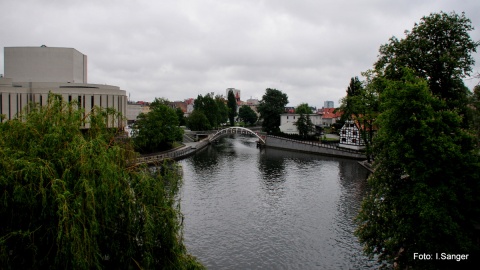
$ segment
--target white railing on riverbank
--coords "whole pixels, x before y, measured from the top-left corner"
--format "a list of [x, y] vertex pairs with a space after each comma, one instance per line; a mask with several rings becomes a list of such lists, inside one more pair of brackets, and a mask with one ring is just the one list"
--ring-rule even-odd
[[321, 154], [325, 155], [343, 157], [359, 159], [365, 159], [365, 153], [351, 149], [342, 148], [328, 144], [318, 142], [308, 141], [303, 141], [297, 140], [276, 136], [268, 135], [266, 141], [266, 147], [274, 147], [293, 150]]

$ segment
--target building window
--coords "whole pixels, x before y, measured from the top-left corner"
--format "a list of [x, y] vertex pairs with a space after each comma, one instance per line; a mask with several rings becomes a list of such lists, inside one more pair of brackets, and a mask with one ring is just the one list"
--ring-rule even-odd
[[353, 136], [356, 136], [357, 134], [357, 132], [355, 131], [353, 131]]
[[352, 143], [356, 143], [356, 139], [352, 139]]
[[344, 131], [343, 129], [342, 134], [345, 135], [346, 133], [345, 129]]
[[346, 142], [346, 138], [342, 138], [342, 142]]

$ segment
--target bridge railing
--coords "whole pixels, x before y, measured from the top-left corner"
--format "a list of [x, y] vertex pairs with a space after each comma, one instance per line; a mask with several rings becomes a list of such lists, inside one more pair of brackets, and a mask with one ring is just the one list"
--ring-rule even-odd
[[217, 131], [216, 133], [209, 135], [209, 141], [212, 141], [221, 136], [227, 134], [250, 134], [255, 136], [260, 139], [264, 144], [265, 140], [265, 136], [260, 135], [259, 133], [254, 131], [247, 128], [241, 127], [230, 127]]
[[157, 163], [161, 162], [166, 159], [175, 159], [189, 154], [195, 151], [191, 146], [190, 146], [172, 151], [159, 154], [154, 154], [146, 156], [139, 157], [134, 160], [133, 163], [137, 164], [141, 164], [145, 163], [148, 164]]

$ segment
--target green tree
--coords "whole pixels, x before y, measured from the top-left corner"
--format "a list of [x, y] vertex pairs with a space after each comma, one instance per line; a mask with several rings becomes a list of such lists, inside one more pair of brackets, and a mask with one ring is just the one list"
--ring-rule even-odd
[[315, 132], [315, 127], [310, 118], [308, 114], [305, 114], [301, 113], [298, 119], [295, 123], [295, 124], [297, 127], [299, 134], [302, 138], [307, 138], [310, 133]]
[[237, 104], [235, 96], [232, 90], [231, 89], [228, 93], [227, 101], [228, 109], [228, 116], [230, 123], [231, 127], [235, 125], [235, 121], [234, 120], [237, 115]]
[[210, 124], [210, 127], [213, 128], [218, 127], [219, 123], [217, 118], [218, 116], [218, 108], [217, 103], [214, 99], [210, 94], [204, 95], [206, 96], [199, 95], [195, 101], [194, 106], [194, 110], [197, 110], [202, 112], [207, 118]]
[[186, 122], [187, 126], [190, 130], [199, 131], [210, 130], [211, 128], [210, 123], [205, 115], [202, 111], [198, 110], [194, 110], [187, 119]]
[[470, 74], [474, 60], [471, 54], [475, 52], [479, 42], [474, 42], [469, 35], [469, 31], [474, 31], [470, 19], [466, 18], [464, 13], [460, 14], [439, 12], [422, 18], [420, 23], [416, 24], [411, 32], [405, 30], [406, 38], [399, 40], [393, 36], [389, 43], [380, 47], [380, 56], [375, 65], [377, 70], [382, 70], [388, 79], [398, 79], [402, 77], [401, 67], [407, 67], [413, 70], [416, 75], [427, 80], [432, 93], [447, 100], [448, 108], [461, 108], [460, 113], [464, 113], [468, 89], [464, 85], [462, 79]]
[[470, 97], [469, 115], [470, 123], [470, 127], [473, 133], [476, 137], [477, 147], [480, 151], [480, 85], [474, 86], [474, 90]]
[[299, 105], [298, 105], [296, 109], [295, 108], [295, 113], [300, 114], [311, 114], [312, 112], [312, 110], [308, 104], [309, 103], [303, 103]]
[[353, 120], [359, 129], [360, 135], [365, 144], [367, 159], [369, 162], [371, 161], [372, 149], [375, 127], [374, 123], [379, 113], [379, 93], [383, 87], [382, 81], [376, 77], [375, 71], [370, 70], [362, 73], [362, 75], [366, 78], [364, 82], [360, 81], [357, 77], [351, 79], [350, 84], [347, 89], [347, 95], [341, 101], [341, 105], [339, 109], [343, 112], [342, 118], [345, 120]]
[[180, 108], [176, 108], [175, 111], [177, 115], [179, 122], [179, 126], [184, 126], [185, 124], [185, 119], [183, 110]]
[[295, 109], [295, 113], [300, 115], [298, 119], [295, 124], [297, 127], [300, 136], [304, 138], [306, 138], [310, 133], [315, 132], [315, 127], [310, 118], [309, 114], [311, 114], [312, 110], [308, 104], [309, 103], [302, 103]]
[[250, 125], [254, 125], [256, 122], [258, 118], [256, 113], [248, 106], [247, 105], [243, 105], [239, 110], [239, 118], [243, 120], [242, 121], [249, 124]]
[[170, 149], [175, 141], [182, 141], [183, 131], [179, 126], [179, 120], [176, 111], [166, 104], [169, 104], [165, 100], [156, 98], [150, 105], [150, 110], [147, 114], [142, 113], [137, 117], [132, 134], [134, 144], [136, 149], [144, 153], [151, 153]]
[[275, 89], [267, 88], [265, 93], [262, 98], [257, 109], [260, 114], [260, 118], [263, 120], [262, 125], [263, 130], [270, 134], [272, 133], [279, 132], [280, 120], [280, 115], [285, 112], [285, 107], [288, 103], [288, 96], [284, 93], [279, 90]]
[[392, 264], [396, 263], [399, 269], [410, 267], [417, 269], [462, 268], [466, 266], [454, 261], [454, 266], [443, 260], [414, 260], [414, 253], [434, 254], [441, 252], [452, 254], [469, 254], [473, 257], [478, 254], [479, 249], [475, 236], [475, 226], [479, 221], [479, 174], [480, 170], [478, 155], [474, 151], [473, 137], [462, 128], [462, 120], [457, 111], [449, 108], [448, 102], [431, 93], [428, 82], [416, 76], [408, 69], [400, 80], [387, 80], [381, 95], [381, 113], [378, 117], [379, 130], [374, 142], [375, 155], [374, 172], [369, 179], [371, 191], [364, 199], [361, 210], [357, 218], [358, 226], [356, 233], [368, 254], [377, 255], [379, 260]]
[[215, 100], [217, 104], [218, 110], [217, 119], [219, 124], [222, 124], [227, 122], [228, 120], [228, 109], [226, 105], [225, 99], [222, 96], [218, 95], [215, 98]]
[[[187, 253], [182, 241], [179, 209], [176, 205], [175, 195], [180, 177], [176, 169], [163, 168], [161, 173], [152, 173], [146, 168], [133, 166], [128, 161], [136, 156], [128, 142], [117, 143], [115, 136], [116, 130], [107, 128], [107, 118], [115, 112], [95, 108], [87, 114], [72, 103], [65, 103], [50, 95], [46, 106], [42, 107], [33, 104], [16, 119], [0, 123], [0, 263], [2, 269], [125, 269], [142, 268], [183, 269], [200, 267]], [[91, 127], [83, 131], [79, 128], [85, 122]]]
[[357, 97], [363, 90], [363, 85], [361, 81], [360, 81], [358, 77], [352, 77], [346, 91], [346, 96], [341, 100], [341, 104], [340, 109], [343, 113], [341, 119], [344, 123], [345, 120], [352, 120], [352, 115], [356, 114], [357, 113], [355, 107], [356, 106], [358, 102], [356, 101]]

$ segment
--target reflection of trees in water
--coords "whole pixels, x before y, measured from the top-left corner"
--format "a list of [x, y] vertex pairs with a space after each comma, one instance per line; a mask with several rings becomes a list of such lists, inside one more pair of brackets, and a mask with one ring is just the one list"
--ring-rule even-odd
[[248, 137], [245, 138], [241, 137], [239, 138], [233, 137], [237, 135], [230, 135], [222, 138], [203, 149], [200, 150], [191, 157], [188, 160], [196, 174], [200, 175], [204, 178], [211, 178], [212, 174], [221, 173], [229, 167], [234, 166], [240, 157], [239, 152], [242, 152], [238, 149], [238, 145], [247, 146], [254, 151], [258, 151], [255, 146], [254, 142], [250, 142]]
[[351, 199], [355, 201], [360, 201], [362, 200], [367, 188], [367, 179], [370, 173], [366, 169], [359, 165], [357, 161], [353, 160], [339, 160], [339, 175], [341, 187], [347, 191], [342, 194], [352, 194]]
[[[367, 178], [370, 173], [355, 160], [341, 159], [337, 159], [339, 171], [338, 172], [338, 177], [341, 191], [339, 199], [337, 202], [335, 214], [336, 224], [334, 229], [338, 235], [337, 238], [337, 243], [338, 247], [343, 249], [346, 256], [345, 259], [360, 256], [358, 253], [361, 248], [361, 246], [356, 239], [352, 241], [352, 233], [356, 226], [354, 220], [357, 215], [361, 205], [361, 202], [367, 190]], [[357, 264], [360, 262], [352, 259], [351, 264], [352, 269], [371, 268], [379, 268], [379, 266], [373, 258], [372, 260], [364, 261], [360, 264]]]
[[337, 207], [339, 212], [347, 220], [353, 221], [357, 214], [360, 208], [362, 200], [367, 191], [367, 179], [370, 172], [357, 163], [357, 161], [351, 160], [339, 160], [339, 172], [340, 186], [343, 190], [340, 200]]
[[208, 146], [207, 147], [197, 152], [188, 160], [191, 164], [196, 174], [202, 175], [206, 175], [207, 177], [213, 173], [219, 170], [218, 161], [221, 154], [218, 150], [212, 147]]
[[285, 160], [286, 157], [275, 149], [264, 149], [259, 157], [258, 168], [261, 174], [263, 180], [263, 184], [266, 190], [277, 190], [286, 181]]

